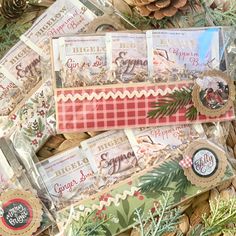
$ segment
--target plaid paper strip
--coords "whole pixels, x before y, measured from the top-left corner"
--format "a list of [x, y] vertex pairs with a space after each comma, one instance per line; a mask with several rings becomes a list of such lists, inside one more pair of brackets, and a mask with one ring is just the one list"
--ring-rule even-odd
[[186, 156], [183, 160], [182, 159], [179, 163], [182, 168], [187, 168], [185, 169], [190, 168], [191, 168], [192, 164], [192, 158], [191, 158], [187, 156], [187, 158]]
[[[130, 85], [115, 85], [100, 87], [93, 87], [56, 90], [57, 124], [57, 128], [58, 132], [82, 132], [90, 130], [104, 130], [130, 128], [141, 127], [159, 126], [179, 124], [199, 123], [231, 120], [235, 117], [233, 108], [220, 117], [214, 118], [207, 117], [203, 115], [199, 115], [195, 121], [188, 120], [185, 116], [186, 109], [184, 108], [179, 110], [176, 114], [166, 117], [155, 119], [146, 117], [151, 108], [153, 103], [162, 98], [166, 89], [171, 91], [175, 88], [179, 88], [192, 86], [192, 83], [188, 82], [183, 82], [181, 83], [160, 85], [158, 84], [150, 84], [142, 85], [138, 84]], [[156, 96], [151, 95], [147, 97], [143, 96], [139, 97], [135, 96], [132, 99], [127, 96], [123, 98], [118, 97], [114, 99], [111, 97], [105, 100], [104, 96], [99, 99], [94, 98], [90, 100], [84, 96], [90, 96], [93, 94], [101, 94], [106, 95], [110, 92], [117, 93], [118, 91], [123, 94], [127, 91], [148, 91], [150, 90], [156, 91], [160, 90], [160, 93]], [[70, 96], [66, 99], [62, 99], [61, 96]], [[83, 99], [75, 97], [84, 97]]]

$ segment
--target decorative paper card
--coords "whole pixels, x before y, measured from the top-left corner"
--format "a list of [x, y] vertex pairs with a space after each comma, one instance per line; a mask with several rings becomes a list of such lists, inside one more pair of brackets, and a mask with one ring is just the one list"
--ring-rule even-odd
[[153, 82], [158, 82], [182, 80], [186, 80], [186, 71], [191, 71], [193, 74], [200, 71], [212, 69], [219, 69], [220, 62], [219, 47], [219, 36], [220, 28], [209, 28], [207, 29], [177, 30], [163, 30], [147, 31], [148, 50], [149, 70], [149, 74], [150, 78], [153, 78]]
[[134, 151], [136, 156], [139, 158], [144, 158], [144, 155], [148, 159], [152, 158], [158, 159], [159, 155], [161, 157], [160, 160], [163, 160], [163, 154], [160, 150], [166, 150], [169, 152], [176, 149], [180, 145], [190, 142], [195, 139], [201, 137], [205, 137], [204, 131], [201, 125], [181, 125], [175, 126], [157, 127], [141, 128], [125, 130], [125, 132]]
[[107, 77], [106, 47], [105, 40], [105, 36], [73, 36], [69, 37], [63, 37], [59, 38], [60, 50], [61, 69], [60, 74], [56, 79], [56, 87], [62, 88], [78, 87], [83, 86], [104, 84], [107, 83], [108, 78]]
[[[221, 112], [223, 107], [227, 106], [225, 113], [220, 115], [215, 113], [214, 117], [207, 116], [199, 110], [193, 104], [192, 90], [193, 86], [193, 82], [183, 82], [176, 82], [164, 84], [126, 84], [110, 86], [77, 88], [64, 90], [57, 89], [56, 94], [57, 124], [57, 130], [60, 132], [81, 132], [91, 130], [103, 130], [129, 128], [161, 126], [191, 123], [198, 123], [219, 121], [232, 120], [235, 116], [231, 101], [234, 99], [233, 92], [228, 96], [228, 99], [231, 109], [226, 102], [224, 106], [219, 108]], [[233, 91], [234, 86], [231, 82], [229, 86]], [[220, 73], [221, 78], [223, 73]]]
[[[85, 199], [74, 206], [72, 214], [71, 208], [63, 209], [65, 210], [59, 212], [57, 218], [61, 230], [66, 235], [69, 229], [78, 227], [78, 220], [81, 217], [89, 221], [85, 223], [98, 224], [105, 221], [104, 219], [108, 220], [108, 227], [102, 227], [106, 231], [105, 235], [118, 235], [122, 232], [133, 226], [137, 223], [134, 219], [138, 216], [134, 213], [139, 208], [145, 219], [150, 217], [149, 211], [151, 210], [155, 216], [155, 210], [154, 206], [158, 206], [160, 198], [164, 197], [169, 199], [169, 204], [173, 206], [178, 205], [184, 201], [209, 190], [209, 186], [216, 186], [220, 184], [220, 182], [231, 179], [235, 176], [234, 172], [226, 158], [226, 168], [220, 178], [213, 182], [211, 177], [205, 176], [204, 181], [208, 186], [195, 185], [186, 178], [184, 170], [180, 164], [179, 154], [172, 156], [168, 159], [149, 168], [119, 183], [105, 189], [97, 194], [90, 196], [90, 199]], [[185, 145], [181, 146], [181, 150], [185, 150], [188, 146]], [[212, 147], [212, 143], [207, 143], [207, 148]], [[216, 168], [221, 170], [222, 166], [219, 164]], [[92, 217], [87, 217], [90, 213]], [[204, 163], [204, 167], [208, 164]], [[216, 155], [221, 154], [223, 153], [217, 153]]]
[[51, 197], [52, 197], [53, 201], [57, 208], [62, 208], [82, 199], [87, 196], [95, 193], [94, 186], [99, 187], [98, 183], [96, 183], [94, 172], [92, 170], [88, 160], [82, 151], [77, 147], [59, 154], [52, 157], [44, 161], [37, 164], [38, 169], [41, 175]]
[[125, 133], [123, 130], [109, 131], [96, 136], [90, 139], [83, 141], [81, 145], [87, 156], [95, 173], [99, 173], [105, 182], [111, 183], [128, 177], [142, 166], [143, 162], [141, 159], [137, 159], [133, 151]]
[[110, 69], [110, 73], [109, 78], [112, 78], [116, 83], [123, 82], [121, 83], [136, 82], [143, 82], [147, 80], [148, 69], [147, 60], [147, 53], [146, 38], [145, 34], [141, 33], [106, 33], [107, 49], [107, 56], [108, 64]]
[[98, 16], [104, 13], [88, 0], [83, 1], [81, 0], [58, 0], [50, 7], [39, 17], [31, 28], [22, 36], [21, 35], [21, 40], [26, 43], [29, 47], [35, 51], [41, 56], [46, 59], [50, 58], [49, 57], [50, 46], [49, 41], [50, 37], [56, 36], [64, 34], [82, 32], [88, 24]]

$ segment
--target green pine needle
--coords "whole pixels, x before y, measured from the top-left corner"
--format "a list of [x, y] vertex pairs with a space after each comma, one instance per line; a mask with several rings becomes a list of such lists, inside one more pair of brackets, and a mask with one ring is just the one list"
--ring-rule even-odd
[[169, 184], [174, 181], [176, 182], [176, 193], [182, 192], [183, 195], [185, 191], [188, 186], [189, 186], [189, 182], [185, 176], [184, 173], [183, 169], [179, 164], [178, 160], [168, 160], [150, 172], [140, 178], [140, 186], [139, 184], [140, 189], [143, 194], [155, 193], [165, 191], [168, 187]]
[[187, 119], [192, 121], [197, 119], [198, 113], [197, 109], [195, 108], [197, 107], [191, 106], [187, 109], [187, 110], [185, 115]]
[[206, 14], [205, 13], [206, 18], [209, 17], [209, 18], [213, 23], [214, 25], [219, 26], [232, 26], [236, 25], [236, 1], [234, 0], [228, 0], [229, 6], [229, 8], [224, 11], [223, 9], [217, 8], [213, 9], [207, 6], [205, 0], [200, 0], [200, 2], [204, 9]]
[[169, 116], [174, 114], [180, 109], [188, 105], [192, 100], [192, 89], [190, 88], [181, 88], [180, 90], [176, 90], [170, 94], [159, 100], [155, 103], [154, 102], [153, 107], [154, 109], [148, 112], [148, 118], [159, 118], [165, 116]]

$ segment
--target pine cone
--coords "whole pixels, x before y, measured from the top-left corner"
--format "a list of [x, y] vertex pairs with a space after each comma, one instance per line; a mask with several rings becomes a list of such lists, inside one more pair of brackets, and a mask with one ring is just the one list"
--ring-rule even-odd
[[22, 15], [25, 10], [27, 5], [27, 1], [25, 0], [2, 0], [1, 2], [1, 6], [0, 11], [1, 15], [6, 19], [11, 20], [16, 19]]
[[134, 0], [134, 3], [140, 15], [145, 16], [153, 17], [159, 20], [163, 19], [165, 17], [171, 17], [175, 15], [178, 11], [180, 9], [184, 8], [187, 4], [188, 1], [186, 0]]

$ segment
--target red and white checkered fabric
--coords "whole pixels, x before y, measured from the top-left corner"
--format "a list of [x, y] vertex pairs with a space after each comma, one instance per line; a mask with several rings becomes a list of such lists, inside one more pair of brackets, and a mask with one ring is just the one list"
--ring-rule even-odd
[[192, 164], [192, 158], [187, 156], [187, 158], [186, 156], [183, 160], [182, 159], [179, 163], [182, 168], [187, 168], [185, 169], [190, 168], [191, 168]]
[[[120, 98], [113, 99], [113, 98], [106, 99], [102, 98], [98, 100], [94, 98], [92, 100], [84, 99], [82, 101], [78, 99], [74, 101], [70, 99], [63, 101], [63, 99], [57, 99], [56, 104], [57, 112], [57, 128], [58, 132], [83, 132], [91, 130], [97, 131], [102, 130], [120, 129], [127, 128], [142, 127], [159, 126], [179, 124], [199, 123], [230, 120], [234, 119], [234, 110], [232, 109], [220, 117], [214, 118], [210, 118], [200, 114], [197, 119], [192, 122], [186, 119], [185, 115], [186, 109], [184, 108], [179, 110], [176, 114], [166, 117], [159, 118], [157, 119], [147, 118], [147, 114], [152, 108], [152, 104], [163, 97], [161, 95], [155, 96], [151, 95], [148, 97], [143, 96], [139, 98], [135, 97], [131, 98], [126, 97], [122, 99]], [[167, 88], [172, 89], [176, 87], [180, 88], [185, 87], [189, 87], [190, 83], [185, 82], [181, 83], [164, 85], [152, 84], [141, 85], [125, 86], [120, 85], [120, 87], [108, 86], [93, 88], [84, 88], [60, 90], [56, 90], [56, 97], [69, 94], [73, 96], [77, 94], [83, 95], [85, 93], [91, 94], [95, 92], [98, 94], [101, 92], [107, 93], [110, 91], [116, 92], [118, 91], [123, 92], [127, 90], [131, 91], [144, 89], [147, 91], [151, 89], [155, 91], [159, 89], [165, 90]]]

